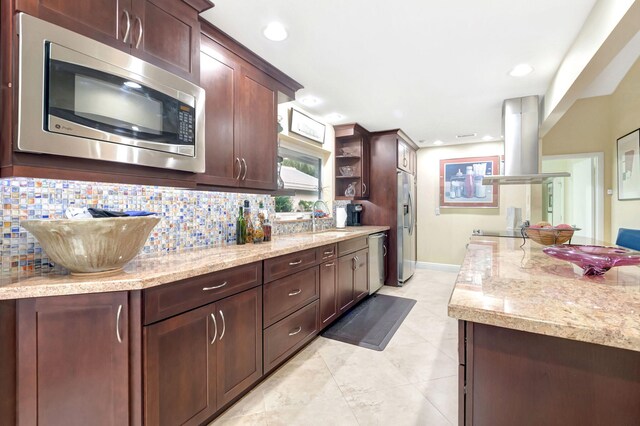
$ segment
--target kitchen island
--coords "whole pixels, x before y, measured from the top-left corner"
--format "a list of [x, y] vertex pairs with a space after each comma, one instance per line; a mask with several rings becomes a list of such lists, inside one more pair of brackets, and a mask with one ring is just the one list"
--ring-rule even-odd
[[542, 252], [543, 247], [529, 240], [522, 246], [522, 239], [473, 236], [449, 302], [449, 316], [459, 319], [460, 359], [460, 424], [472, 425], [555, 424], [640, 424], [640, 267], [616, 267], [600, 277], [584, 277], [581, 270], [570, 263], [551, 258]]

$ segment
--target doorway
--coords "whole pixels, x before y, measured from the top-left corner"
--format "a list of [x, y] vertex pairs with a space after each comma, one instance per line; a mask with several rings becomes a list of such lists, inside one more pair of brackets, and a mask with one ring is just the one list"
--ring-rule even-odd
[[543, 156], [542, 161], [542, 173], [561, 172], [570, 172], [572, 177], [560, 178], [555, 178], [543, 186], [542, 191], [543, 200], [542, 217], [553, 225], [566, 224], [574, 225], [582, 229], [574, 234], [603, 241], [604, 235], [604, 153], [583, 153], [565, 155]]

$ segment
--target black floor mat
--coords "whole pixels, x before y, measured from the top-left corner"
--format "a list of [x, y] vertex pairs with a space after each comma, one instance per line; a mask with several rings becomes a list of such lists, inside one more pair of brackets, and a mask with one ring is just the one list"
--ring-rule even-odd
[[383, 350], [412, 308], [417, 302], [411, 299], [385, 295], [372, 295], [353, 309], [322, 333], [322, 336], [328, 338], [363, 347], [379, 351]]

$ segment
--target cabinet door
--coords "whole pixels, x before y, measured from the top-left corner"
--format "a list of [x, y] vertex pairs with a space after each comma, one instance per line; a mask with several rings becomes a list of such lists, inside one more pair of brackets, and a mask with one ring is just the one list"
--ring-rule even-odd
[[276, 92], [273, 88], [273, 81], [264, 74], [251, 67], [244, 65], [239, 79], [235, 126], [236, 144], [239, 146], [243, 168], [241, 179], [241, 186], [247, 188], [273, 190], [277, 189], [276, 173], [277, 153], [277, 99]]
[[104, 43], [128, 52], [130, 48], [130, 44], [123, 41], [127, 27], [127, 13], [129, 16], [129, 28], [133, 27], [133, 20], [131, 8], [131, 0], [92, 0], [74, 1], [52, 0], [16, 0], [16, 9]]
[[363, 135], [362, 140], [362, 148], [361, 171], [362, 186], [361, 191], [361, 198], [368, 199], [371, 191], [370, 182], [370, 147], [369, 138]]
[[397, 167], [402, 170], [410, 172], [409, 147], [402, 141], [399, 138], [397, 141], [397, 156], [398, 162]]
[[200, 424], [216, 411], [216, 340], [221, 330], [221, 325], [217, 323], [217, 333], [213, 315], [216, 304], [210, 304], [200, 308], [145, 327], [143, 332], [144, 344], [144, 378], [145, 424], [156, 425]]
[[355, 260], [354, 281], [354, 298], [356, 302], [360, 300], [369, 294], [368, 265], [368, 249], [362, 250], [355, 253], [356, 261]]
[[183, 77], [188, 80], [199, 83], [200, 28], [197, 11], [184, 2], [175, 0], [132, 0], [132, 8], [133, 12], [131, 32], [132, 54], [142, 59]]
[[227, 186], [239, 186], [241, 169], [240, 154], [235, 152], [234, 145], [234, 119], [236, 78], [239, 73], [239, 64], [234, 56], [203, 34], [201, 38], [200, 79], [200, 85], [206, 90], [205, 117], [205, 156], [206, 168], [205, 173], [198, 175], [197, 179], [200, 184]]
[[409, 149], [410, 167], [410, 172], [414, 175], [418, 174], [417, 173], [417, 153], [414, 149]]
[[355, 265], [355, 259], [353, 255], [349, 255], [338, 258], [338, 272], [337, 276], [338, 282], [338, 294], [337, 296], [339, 312], [341, 313], [350, 308], [354, 301], [354, 275], [353, 273]]
[[215, 313], [218, 319], [217, 362], [217, 400], [219, 408], [229, 402], [248, 388], [262, 376], [262, 288], [258, 287], [216, 302]]
[[337, 318], [338, 311], [337, 260], [334, 260], [320, 265], [320, 294], [319, 298], [320, 302], [320, 327], [323, 328]]
[[18, 425], [125, 425], [129, 423], [129, 368], [128, 297], [126, 292], [108, 293], [28, 299], [18, 300], [18, 405], [17, 409]]

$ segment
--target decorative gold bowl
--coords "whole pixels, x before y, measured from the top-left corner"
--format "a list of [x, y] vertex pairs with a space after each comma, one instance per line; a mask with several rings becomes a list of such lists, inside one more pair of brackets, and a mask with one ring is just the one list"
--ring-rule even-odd
[[556, 227], [546, 228], [534, 228], [526, 227], [525, 231], [528, 237], [532, 240], [542, 245], [551, 245], [562, 244], [570, 241], [575, 231], [580, 229], [578, 228], [560, 228]]
[[21, 225], [37, 239], [47, 255], [52, 261], [65, 267], [74, 275], [98, 274], [118, 271], [139, 253], [150, 233], [161, 219], [155, 216], [142, 216], [140, 217], [117, 217], [109, 218], [30, 220], [22, 221]]

